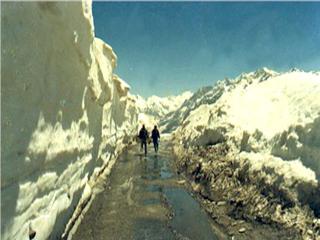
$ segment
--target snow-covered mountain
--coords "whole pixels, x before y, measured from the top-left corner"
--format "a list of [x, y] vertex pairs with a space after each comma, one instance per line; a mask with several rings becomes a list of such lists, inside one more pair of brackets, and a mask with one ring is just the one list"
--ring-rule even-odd
[[[191, 155], [200, 148], [215, 148], [222, 145], [226, 145], [228, 150], [224, 159], [229, 159], [232, 163], [232, 174], [240, 173], [247, 179], [246, 181], [258, 191], [268, 188], [274, 198], [282, 198], [285, 193], [287, 200], [296, 206], [295, 210], [291, 209], [283, 213], [286, 217], [278, 217], [270, 213], [270, 218], [281, 223], [291, 224], [294, 222], [292, 212], [300, 216], [308, 215], [302, 209], [306, 204], [314, 215], [320, 216], [320, 190], [319, 186], [320, 174], [320, 76], [319, 72], [305, 72], [295, 69], [285, 73], [278, 73], [264, 68], [257, 71], [241, 75], [233, 80], [227, 79], [219, 82], [213, 87], [208, 87], [200, 89], [175, 112], [171, 114], [161, 122], [167, 131], [175, 130], [174, 135], [176, 152], [182, 161], [188, 161], [193, 158]], [[220, 164], [207, 162], [212, 158], [208, 156], [204, 158], [198, 158], [204, 169], [209, 168], [214, 169]], [[312, 227], [305, 218], [299, 224], [304, 236], [307, 236], [306, 231]], [[251, 205], [250, 214], [258, 214], [259, 209]], [[212, 174], [212, 171], [204, 174]], [[215, 187], [220, 186], [215, 183]]]
[[168, 114], [175, 111], [187, 100], [192, 96], [192, 92], [186, 91], [179, 95], [175, 96], [164, 97], [152, 96], [146, 99], [138, 95], [134, 96], [136, 103], [136, 105], [139, 111], [139, 123], [144, 124], [150, 128], [154, 125], [159, 125], [160, 119], [162, 119]]
[[160, 118], [169, 113], [179, 108], [185, 100], [189, 99], [192, 95], [192, 93], [188, 91], [186, 91], [179, 95], [166, 97], [152, 96], [145, 99], [139, 95], [135, 96], [137, 97], [137, 105], [141, 110], [143, 112], [150, 115]]
[[240, 84], [249, 84], [254, 79], [262, 81], [268, 78], [277, 74], [277, 73], [273, 71], [266, 68], [263, 68], [253, 73], [247, 74], [243, 74], [234, 80], [226, 79], [218, 82], [213, 86], [207, 86], [201, 88], [197, 91], [188, 99], [175, 111], [168, 114], [163, 118], [161, 120], [160, 124], [162, 127], [164, 132], [172, 132], [189, 116], [190, 112], [196, 109], [200, 106], [204, 104], [213, 104], [227, 91], [234, 88], [238, 83], [243, 82]]

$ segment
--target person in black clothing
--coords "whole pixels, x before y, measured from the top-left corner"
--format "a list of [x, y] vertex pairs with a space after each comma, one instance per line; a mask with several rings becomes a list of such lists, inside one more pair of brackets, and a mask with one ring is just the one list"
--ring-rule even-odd
[[151, 137], [153, 141], [154, 148], [156, 153], [158, 152], [158, 148], [159, 144], [158, 142], [160, 137], [159, 130], [158, 132], [157, 126], [154, 126], [154, 129], [152, 131]]
[[145, 125], [143, 125], [139, 132], [139, 136], [141, 143], [141, 151], [144, 148], [145, 155], [147, 155], [147, 140], [149, 137], [148, 132], [145, 127]]

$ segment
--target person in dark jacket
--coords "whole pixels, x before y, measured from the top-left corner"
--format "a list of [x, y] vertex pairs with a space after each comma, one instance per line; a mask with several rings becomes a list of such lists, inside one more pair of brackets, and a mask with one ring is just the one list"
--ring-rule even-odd
[[158, 132], [157, 126], [154, 126], [154, 129], [152, 131], [151, 137], [153, 141], [154, 148], [156, 153], [158, 152], [158, 148], [159, 144], [158, 142], [160, 137], [159, 130]]
[[149, 137], [147, 129], [146, 130], [145, 125], [143, 125], [139, 132], [139, 136], [141, 143], [141, 151], [144, 148], [145, 155], [147, 155], [147, 141]]

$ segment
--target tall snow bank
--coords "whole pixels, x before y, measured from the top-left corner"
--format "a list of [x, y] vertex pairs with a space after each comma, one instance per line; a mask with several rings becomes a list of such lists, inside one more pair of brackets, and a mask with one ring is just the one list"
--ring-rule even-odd
[[264, 183], [279, 189], [285, 189], [293, 194], [295, 200], [309, 204], [316, 214], [319, 215], [320, 199], [319, 194], [313, 195], [318, 192], [320, 175], [320, 75], [316, 72], [293, 71], [281, 74], [264, 68], [255, 72], [244, 74], [233, 80], [220, 81], [215, 87], [208, 89], [205, 95], [210, 96], [208, 100], [201, 96], [194, 98], [190, 108], [180, 109], [179, 118], [174, 118], [170, 121], [180, 124], [175, 133], [175, 137], [178, 143], [187, 148], [227, 143], [229, 147], [228, 156], [239, 163], [240, 168], [246, 169], [246, 173], [254, 179], [256, 175], [265, 176]]
[[1, 190], [2, 201], [1, 206], [1, 239], [28, 239], [34, 235], [36, 239], [52, 239], [59, 238], [78, 204], [90, 198], [92, 194], [91, 188], [102, 171], [111, 167], [112, 163], [124, 145], [128, 136], [136, 130], [137, 118], [137, 108], [126, 83], [113, 74], [117, 58], [111, 47], [94, 37], [91, 2], [10, 2], [2, 3], [1, 12], [2, 29], [1, 48], [2, 109]]
[[251, 134], [258, 129], [268, 140], [288, 129], [292, 125], [297, 125], [301, 124], [303, 126], [314, 121], [314, 120], [320, 113], [320, 78], [316, 74], [301, 72], [290, 72], [269, 79], [269, 80], [248, 85], [246, 88], [238, 87], [228, 94], [226, 94], [220, 99], [225, 102], [224, 106], [227, 110], [228, 122], [243, 129]]
[[320, 74], [297, 71], [281, 74], [271, 73], [267, 79], [261, 71], [248, 74], [243, 74], [230, 84], [224, 86], [224, 93], [212, 104], [203, 104], [190, 112], [177, 133], [186, 144], [197, 145], [209, 145], [229, 139], [233, 143], [234, 151], [264, 152], [288, 160], [300, 159], [305, 166], [311, 168], [319, 178], [320, 174], [320, 152], [319, 129], [320, 107]]

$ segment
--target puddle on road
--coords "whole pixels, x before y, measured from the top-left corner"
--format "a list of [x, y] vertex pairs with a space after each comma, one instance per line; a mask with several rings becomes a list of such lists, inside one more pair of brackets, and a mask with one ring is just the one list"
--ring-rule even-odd
[[148, 205], [161, 204], [161, 203], [160, 199], [147, 199], [143, 201], [143, 205]]
[[[211, 226], [211, 219], [201, 208], [198, 202], [190, 196], [186, 189], [173, 186], [169, 184], [162, 184], [161, 186], [150, 182], [146, 187], [146, 191], [151, 192], [159, 192], [169, 205], [172, 212], [173, 210], [173, 218], [167, 222], [167, 225], [174, 236], [174, 239], [192, 239], [213, 240], [218, 239]], [[174, 175], [173, 170], [169, 162], [168, 156], [158, 155], [146, 157], [146, 161], [145, 172], [150, 174], [148, 180], [154, 180], [159, 179], [165, 181], [172, 179], [178, 181], [178, 177]], [[136, 237], [140, 236], [141, 238], [145, 234], [146, 238], [143, 239], [155, 239], [151, 237], [149, 238], [147, 236], [153, 236], [145, 227], [142, 227], [144, 221], [140, 221], [140, 223], [135, 227], [136, 231], [140, 233]], [[145, 205], [151, 205], [159, 202], [159, 200], [151, 199], [147, 199], [142, 203]], [[162, 239], [169, 239], [167, 238], [159, 238]], [[160, 226], [159, 229], [163, 229]]]
[[149, 185], [146, 187], [146, 191], [151, 192], [161, 192], [162, 191], [162, 187], [161, 187], [157, 185]]
[[192, 239], [211, 240], [218, 239], [211, 228], [209, 216], [202, 210], [197, 202], [187, 193], [185, 189], [177, 188], [165, 188], [163, 191], [168, 202], [172, 209], [174, 213], [173, 219], [169, 223], [172, 228], [176, 230], [179, 236], [187, 237], [188, 239]]
[[165, 222], [160, 221], [152, 219], [148, 219], [147, 218], [143, 219], [140, 219], [136, 221], [135, 222], [134, 228], [134, 232], [132, 237], [127, 239], [142, 240], [174, 240], [176, 239], [174, 235], [170, 230], [169, 232]]
[[[188, 239], [193, 240], [204, 239], [217, 239], [211, 227], [211, 220], [207, 214], [201, 209], [197, 201], [191, 197], [187, 191], [183, 186], [178, 184], [178, 176], [175, 174], [171, 165], [173, 160], [168, 148], [163, 144], [159, 155], [149, 154], [147, 157], [137, 154], [138, 147], [134, 148], [121, 156], [115, 166], [107, 182], [107, 186], [106, 190], [97, 196], [73, 239], [148, 239], [152, 240], [157, 239]], [[173, 215], [172, 219], [168, 218]]]

